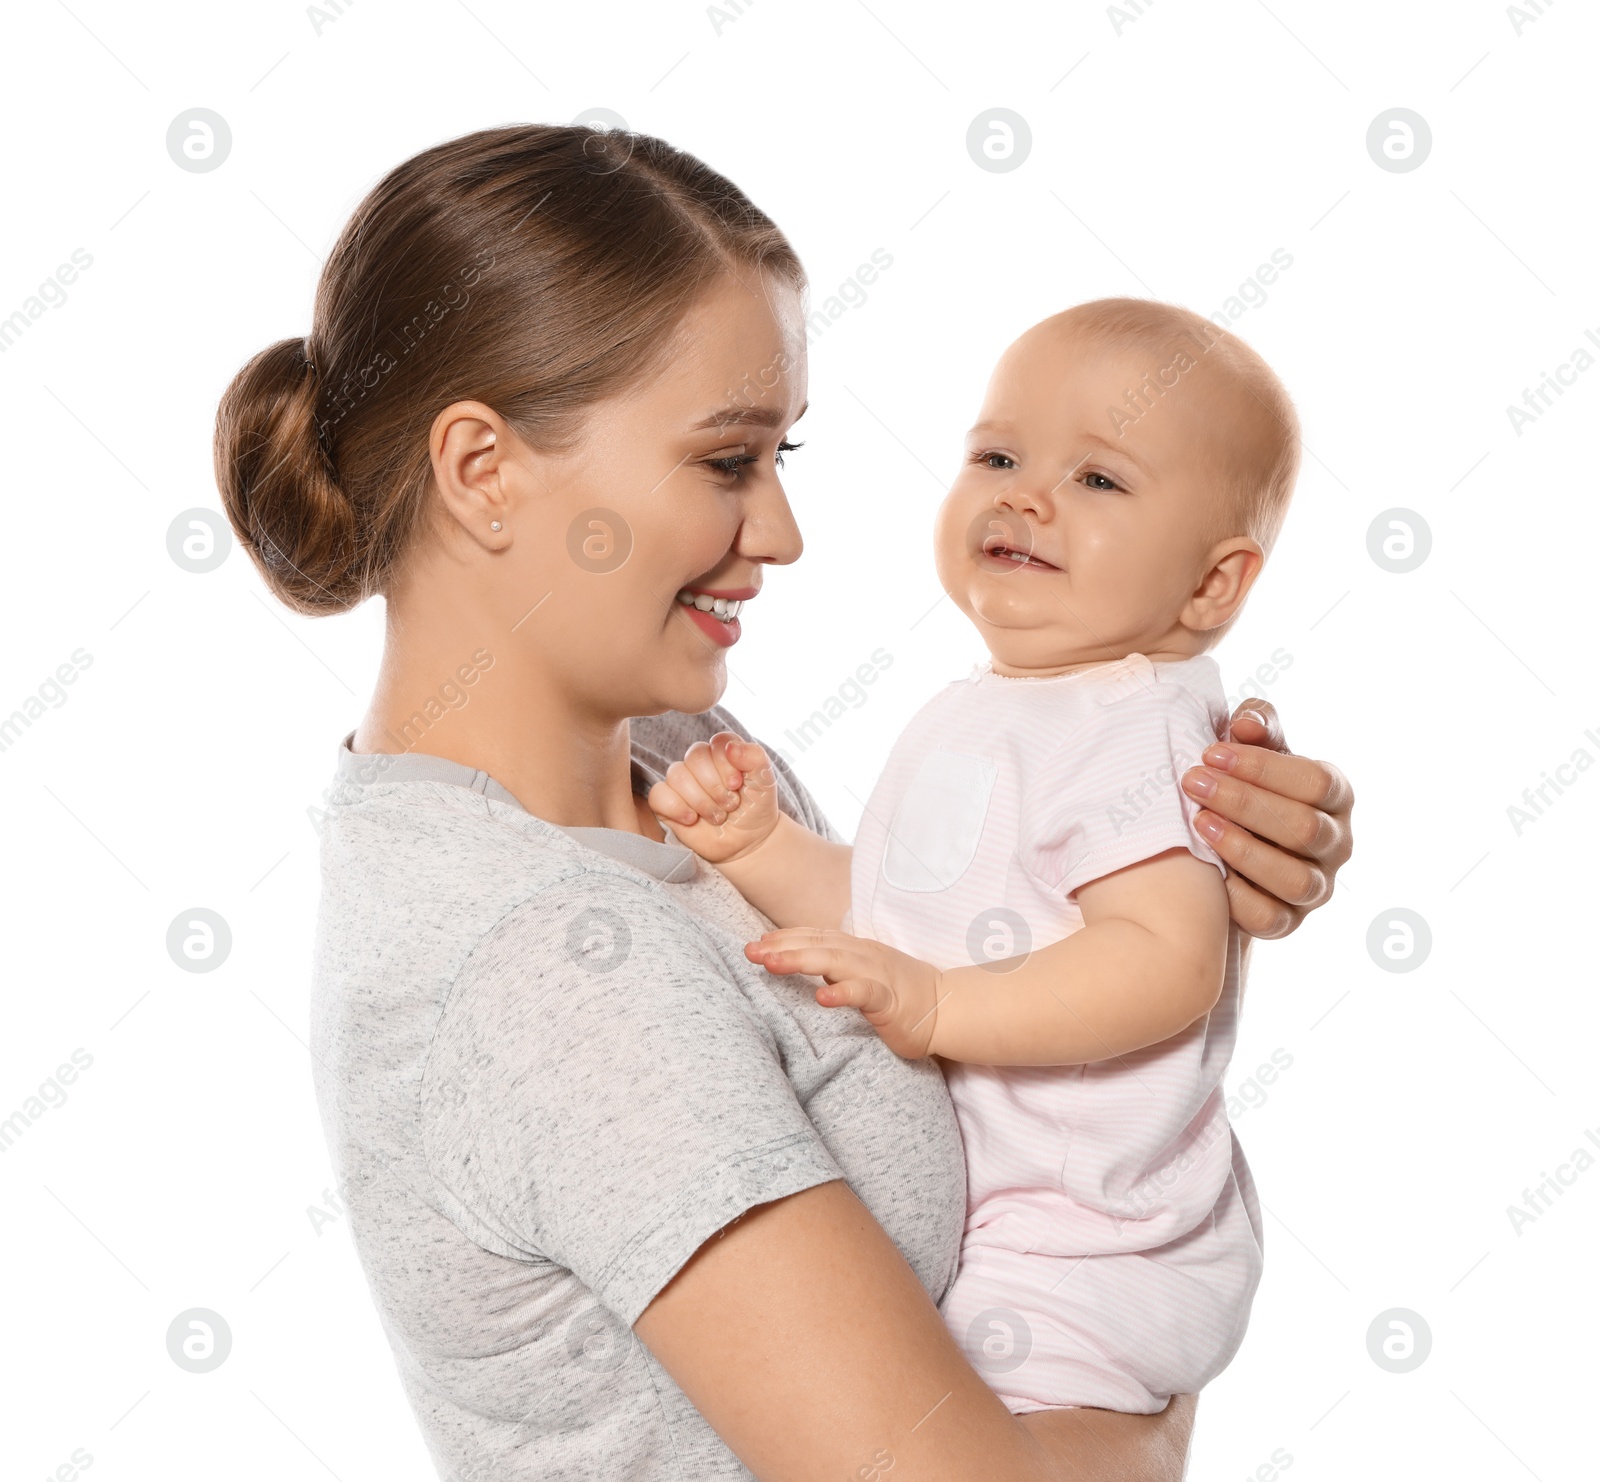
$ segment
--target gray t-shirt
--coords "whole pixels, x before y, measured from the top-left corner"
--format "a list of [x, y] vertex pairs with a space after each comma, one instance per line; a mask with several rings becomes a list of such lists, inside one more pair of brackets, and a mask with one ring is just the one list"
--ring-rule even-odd
[[[430, 755], [353, 755], [345, 739], [325, 821], [311, 1029], [317, 1099], [360, 1258], [409, 1398], [441, 1476], [455, 1482], [585, 1479], [718, 1479], [750, 1476], [631, 1331], [631, 1324], [702, 1243], [749, 1208], [842, 1176], [882, 1224], [937, 1302], [955, 1273], [966, 1186], [958, 1133], [939, 1069], [895, 1057], [855, 1012], [818, 1007], [812, 977], [776, 978], [743, 957], [742, 945], [772, 924], [687, 848], [618, 830], [558, 827], [530, 814], [486, 774]], [[634, 789], [642, 794], [692, 742], [740, 725], [720, 706], [696, 717], [672, 713], [632, 721]], [[783, 810], [827, 837], [838, 838], [781, 758], [773, 756]]]

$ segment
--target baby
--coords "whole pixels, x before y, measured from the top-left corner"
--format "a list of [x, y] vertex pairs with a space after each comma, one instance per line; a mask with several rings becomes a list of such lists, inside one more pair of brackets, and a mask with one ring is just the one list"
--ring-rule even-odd
[[1187, 310], [1138, 299], [1082, 303], [1029, 329], [1002, 355], [934, 530], [941, 585], [981, 633], [991, 659], [934, 695], [901, 734], [869, 799], [853, 848], [824, 840], [777, 810], [766, 752], [726, 732], [692, 749], [650, 793], [649, 805], [678, 839], [714, 865], [778, 928], [745, 949], [773, 972], [816, 974], [820, 1004], [856, 1007], [900, 1056], [940, 1056], [965, 1145], [970, 1195], [960, 1266], [942, 1309], [954, 1335], [1011, 1411], [1082, 1405], [1151, 1414], [1220, 1374], [1240, 1345], [1262, 1267], [1261, 1219], [1250, 1172], [1226, 1118], [1221, 1083], [1233, 1048], [1241, 991], [1241, 941], [1230, 921], [1221, 860], [1190, 828], [1196, 810], [1177, 782], [1227, 726], [1219, 668], [1206, 653], [1237, 616], [1279, 528], [1299, 467], [1298, 420], [1272, 370], [1237, 338]]

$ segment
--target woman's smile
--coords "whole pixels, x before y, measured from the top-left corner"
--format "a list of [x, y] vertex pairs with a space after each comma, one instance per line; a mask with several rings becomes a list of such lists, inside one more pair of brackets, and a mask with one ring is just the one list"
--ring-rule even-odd
[[677, 592], [676, 601], [683, 609], [686, 617], [719, 646], [728, 647], [737, 642], [742, 630], [738, 619], [744, 603], [757, 595], [760, 588], [752, 586], [733, 589], [714, 589], [687, 585]]

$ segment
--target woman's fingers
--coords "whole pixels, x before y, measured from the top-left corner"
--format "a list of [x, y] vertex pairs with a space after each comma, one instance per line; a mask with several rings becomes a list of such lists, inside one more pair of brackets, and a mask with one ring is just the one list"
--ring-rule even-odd
[[[1320, 810], [1206, 768], [1184, 775], [1184, 790], [1203, 804], [1207, 810], [1272, 844], [1305, 856], [1318, 858], [1333, 843], [1331, 818]], [[1215, 844], [1215, 840], [1197, 817], [1196, 826]]]
[[1302, 758], [1239, 746], [1213, 746], [1203, 755], [1208, 765], [1184, 773], [1183, 790], [1209, 810], [1276, 845], [1323, 864], [1340, 865], [1349, 858], [1351, 848], [1347, 817], [1350, 804], [1350, 787], [1336, 769]]
[[1333, 814], [1348, 812], [1353, 803], [1353, 792], [1343, 774], [1332, 764], [1252, 745], [1217, 743], [1206, 749], [1201, 759], [1209, 769], [1264, 788], [1269, 791]]
[[1323, 903], [1332, 892], [1333, 869], [1262, 840], [1256, 833], [1203, 810], [1197, 817], [1194, 824], [1230, 870], [1242, 876], [1279, 901], [1303, 912]]
[[1294, 930], [1307, 912], [1330, 898], [1336, 871], [1350, 858], [1353, 846], [1350, 822], [1354, 791], [1337, 767], [1288, 753], [1276, 712], [1269, 702], [1251, 698], [1235, 709], [1228, 740], [1209, 746], [1200, 758], [1205, 765], [1188, 770], [1181, 779], [1184, 792], [1206, 806], [1195, 818], [1195, 827], [1229, 867], [1230, 914], [1240, 927], [1256, 936], [1277, 937]]
[[1230, 873], [1226, 881], [1231, 918], [1249, 935], [1264, 939], [1276, 939], [1287, 935], [1295, 929], [1309, 908], [1301, 909], [1289, 905], [1281, 898], [1268, 894], [1252, 885], [1241, 873]]

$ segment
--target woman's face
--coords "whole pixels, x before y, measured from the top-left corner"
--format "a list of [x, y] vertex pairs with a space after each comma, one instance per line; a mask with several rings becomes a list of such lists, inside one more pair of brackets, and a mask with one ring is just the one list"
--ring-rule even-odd
[[[773, 276], [753, 272], [725, 277], [689, 310], [662, 373], [592, 409], [571, 452], [531, 457], [527, 495], [515, 513], [517, 537], [498, 563], [514, 588], [510, 605], [529, 609], [514, 626], [514, 636], [537, 646], [539, 667], [556, 679], [576, 703], [607, 717], [707, 709], [726, 689], [726, 653], [752, 618], [766, 563], [792, 563], [803, 545], [778, 475], [787, 432], [806, 407], [807, 369], [803, 319], [797, 290]], [[739, 615], [727, 613], [726, 602], [742, 604]]]

